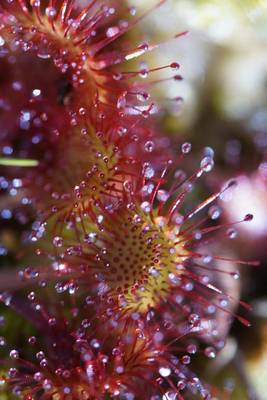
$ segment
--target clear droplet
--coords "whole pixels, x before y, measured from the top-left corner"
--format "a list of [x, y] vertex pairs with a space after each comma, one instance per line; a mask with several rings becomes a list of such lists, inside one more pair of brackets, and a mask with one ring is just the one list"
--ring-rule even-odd
[[169, 198], [169, 193], [165, 190], [160, 190], [162, 189], [158, 190], [157, 195], [157, 197], [158, 201], [162, 202], [166, 202]]
[[237, 236], [237, 231], [235, 229], [231, 228], [227, 230], [227, 236], [231, 239], [235, 239]]
[[215, 220], [219, 218], [221, 214], [221, 209], [217, 206], [213, 206], [209, 209], [208, 213], [212, 220]]
[[205, 157], [201, 160], [200, 166], [201, 168], [204, 172], [209, 172], [213, 169], [214, 165], [214, 161], [213, 158], [207, 156]]
[[147, 141], [144, 146], [145, 150], [145, 151], [150, 153], [154, 150], [155, 146], [154, 142], [152, 141]]
[[168, 377], [171, 373], [171, 369], [168, 367], [160, 367], [159, 370], [159, 374], [163, 377]]
[[55, 236], [53, 239], [53, 245], [56, 247], [62, 247], [63, 245], [63, 241], [62, 237], [58, 236]]
[[4, 337], [2, 336], [0, 336], [0, 346], [5, 346], [6, 342]]
[[191, 151], [192, 147], [191, 143], [187, 142], [186, 142], [182, 144], [181, 149], [181, 150], [183, 154], [187, 154]]
[[211, 359], [214, 359], [216, 356], [216, 352], [214, 348], [212, 347], [208, 347], [204, 350], [204, 354], [207, 355], [205, 356]]
[[181, 362], [185, 365], [186, 365], [190, 364], [191, 360], [191, 357], [187, 355], [185, 355], [181, 358]]
[[106, 36], [109, 38], [111, 38], [117, 35], [120, 31], [119, 27], [115, 26], [111, 26], [113, 27], [109, 27], [106, 31]]
[[11, 358], [16, 359], [19, 357], [19, 354], [17, 350], [13, 349], [14, 350], [11, 350], [9, 354]]
[[141, 208], [145, 213], [149, 213], [151, 210], [151, 204], [148, 202], [146, 201], [141, 203]]
[[57, 13], [55, 8], [53, 7], [47, 7], [45, 10], [46, 15], [51, 18], [53, 18], [56, 16], [56, 12]]
[[144, 169], [144, 176], [149, 179], [152, 179], [150, 178], [154, 177], [155, 173], [154, 169], [152, 167], [148, 166]]

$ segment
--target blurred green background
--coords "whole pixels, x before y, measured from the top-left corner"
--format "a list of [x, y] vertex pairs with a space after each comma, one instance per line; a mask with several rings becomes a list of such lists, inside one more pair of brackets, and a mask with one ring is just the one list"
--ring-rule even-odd
[[[213, 176], [208, 178], [208, 186], [213, 187], [231, 177], [236, 177], [239, 182], [234, 198], [222, 203], [226, 221], [240, 219], [247, 212], [254, 213], [254, 220], [249, 224], [240, 225], [237, 238], [231, 250], [241, 259], [257, 259], [261, 261], [261, 268], [249, 267], [240, 267], [241, 285], [232, 287], [233, 294], [246, 300], [253, 306], [253, 310], [248, 316], [252, 323], [252, 328], [245, 328], [234, 322], [226, 348], [218, 358], [206, 372], [210, 381], [213, 376], [214, 381], [226, 386], [226, 399], [267, 399], [267, 256], [266, 248], [267, 238], [267, 29], [267, 0], [169, 0], [158, 10], [153, 12], [142, 24], [142, 29], [149, 42], [167, 42], [153, 52], [152, 64], [163, 65], [176, 61], [180, 63], [183, 81], [165, 80], [157, 89], [157, 95], [166, 98], [183, 97], [183, 103], [165, 100], [168, 112], [164, 113], [163, 119], [167, 130], [175, 143], [181, 140], [191, 141], [194, 151], [201, 152], [202, 147], [209, 146], [214, 149], [216, 165]], [[134, 2], [145, 9], [156, 1], [140, 1]], [[188, 30], [189, 34], [178, 39], [168, 40], [176, 34]], [[168, 69], [160, 72], [160, 78], [167, 78], [172, 75]]]

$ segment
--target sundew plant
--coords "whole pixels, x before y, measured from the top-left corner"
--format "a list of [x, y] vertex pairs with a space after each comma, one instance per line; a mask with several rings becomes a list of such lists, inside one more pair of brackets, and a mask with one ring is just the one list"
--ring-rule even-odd
[[[175, 60], [169, 65], [149, 67], [145, 61], [159, 44], [140, 40], [139, 23], [150, 13], [160, 12], [161, 1], [143, 13], [125, 1], [99, 0], [0, 0], [0, 63], [1, 185], [2, 197], [10, 201], [4, 212], [10, 216], [14, 212], [16, 225], [25, 226], [14, 264], [2, 278], [0, 286], [3, 315], [0, 320], [1, 325], [0, 382], [4, 398], [55, 400], [135, 400], [229, 399], [224, 391], [199, 378], [194, 367], [194, 359], [201, 355], [213, 360], [226, 343], [217, 323], [222, 312], [230, 321], [235, 316], [245, 327], [250, 324], [243, 316], [234, 314], [235, 299], [221, 288], [220, 277], [225, 273], [232, 279], [239, 279], [237, 270], [228, 271], [220, 266], [231, 259], [218, 253], [214, 244], [235, 238], [235, 225], [252, 220], [252, 214], [246, 214], [241, 221], [225, 224], [220, 222], [220, 211], [215, 202], [237, 184], [232, 180], [205, 199], [193, 193], [199, 181], [214, 168], [212, 149], [206, 150], [196, 165], [188, 142], [173, 146], [160, 124], [163, 106], [154, 93], [154, 85], [164, 85], [164, 79], [153, 78], [154, 73], [166, 68], [179, 92], [180, 64]], [[186, 32], [178, 32], [172, 40], [182, 40]], [[186, 174], [183, 170], [184, 160], [192, 169]], [[247, 264], [241, 260], [233, 260], [233, 264]], [[168, 100], [180, 103], [179, 93], [177, 98]], [[250, 307], [240, 302], [244, 309]]]

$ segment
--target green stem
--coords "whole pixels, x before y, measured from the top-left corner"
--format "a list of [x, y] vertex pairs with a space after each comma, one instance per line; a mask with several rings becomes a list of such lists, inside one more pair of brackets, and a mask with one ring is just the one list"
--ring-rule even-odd
[[39, 165], [37, 164], [39, 164], [37, 160], [29, 159], [25, 159], [7, 158], [0, 158], [0, 165], [5, 166], [24, 167], [34, 167]]

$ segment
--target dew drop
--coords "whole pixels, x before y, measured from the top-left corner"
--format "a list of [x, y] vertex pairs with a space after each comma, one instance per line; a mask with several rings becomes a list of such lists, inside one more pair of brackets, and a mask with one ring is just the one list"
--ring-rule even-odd
[[48, 321], [49, 326], [53, 326], [56, 325], [56, 318], [52, 317], [53, 318], [49, 318]]
[[97, 237], [96, 233], [92, 232], [91, 233], [85, 234], [84, 239], [85, 242], [90, 243], [94, 243], [96, 241], [96, 237]]
[[216, 352], [214, 348], [212, 347], [207, 347], [204, 351], [205, 356], [211, 359], [214, 359], [216, 356]]
[[34, 293], [33, 291], [29, 293], [28, 296], [27, 296], [30, 301], [34, 301], [35, 299], [35, 291]]
[[154, 188], [154, 184], [153, 183], [149, 183], [145, 185], [142, 188], [142, 193], [146, 196], [150, 194], [152, 194]]
[[232, 272], [231, 275], [235, 280], [238, 280], [240, 278], [240, 274], [237, 272]]
[[46, 359], [44, 357], [40, 362], [40, 366], [43, 368], [45, 368], [47, 365], [48, 364]]
[[38, 360], [42, 360], [45, 356], [43, 351], [38, 351], [40, 352], [36, 353], [36, 357]]
[[180, 170], [176, 170], [174, 176], [174, 178], [178, 180], [179, 181], [183, 181], [186, 177], [186, 173], [182, 170], [178, 169]]
[[87, 305], [91, 305], [94, 304], [94, 301], [91, 296], [87, 296], [85, 300], [85, 301]]
[[160, 367], [159, 370], [159, 374], [163, 377], [168, 377], [171, 373], [171, 369], [167, 367]]
[[10, 378], [12, 378], [16, 377], [17, 373], [18, 372], [16, 368], [10, 368], [8, 373]]
[[228, 305], [228, 300], [226, 299], [221, 299], [220, 302], [221, 307], [227, 307]]
[[162, 400], [176, 400], [177, 396], [177, 393], [174, 391], [169, 391], [163, 394], [165, 395], [162, 396]]
[[195, 326], [199, 324], [200, 323], [200, 319], [199, 315], [192, 313], [194, 314], [190, 314], [188, 318], [188, 322], [192, 325]]
[[63, 389], [64, 394], [70, 394], [71, 393], [71, 389], [70, 388], [65, 386]]
[[[6, 292], [1, 294], [0, 295], [0, 300], [7, 306], [9, 306], [12, 300], [12, 295], [10, 293]], [[4, 318], [3, 316], [2, 318], [0, 319], [0, 326], [1, 324], [1, 320], [3, 321], [3, 319], [1, 319]]]
[[194, 236], [195, 240], [201, 240], [202, 238], [202, 232], [200, 230], [196, 230], [195, 232], [194, 230]]
[[79, 110], [79, 114], [83, 116], [86, 114], [86, 109], [83, 107], [82, 106]]
[[36, 372], [33, 377], [35, 381], [40, 382], [43, 378], [43, 374], [40, 372]]
[[201, 160], [200, 166], [202, 170], [202, 171], [206, 172], [210, 172], [213, 169], [214, 165], [214, 160], [210, 157], [207, 156], [205, 157]]
[[150, 98], [150, 94], [146, 92], [141, 92], [137, 94], [137, 98], [138, 100], [143, 102], [146, 101]]
[[14, 81], [12, 84], [12, 88], [16, 91], [20, 91], [22, 88], [22, 83], [19, 81]]
[[150, 153], [154, 150], [155, 146], [154, 142], [152, 141], [147, 141], [144, 146], [145, 151]]
[[170, 195], [169, 194], [166, 190], [160, 190], [162, 189], [158, 190], [157, 195], [157, 197], [158, 201], [163, 202], [163, 203], [167, 201], [168, 200]]
[[186, 382], [183, 380], [179, 380], [177, 384], [177, 387], [179, 391], [180, 391], [184, 390], [186, 386]]
[[148, 69], [146, 68], [144, 68], [139, 71], [139, 76], [144, 79], [147, 78], [148, 74]]
[[100, 344], [98, 340], [96, 339], [92, 339], [90, 343], [91, 346], [95, 349], [99, 349], [100, 348]]
[[234, 229], [231, 228], [227, 230], [227, 236], [231, 239], [235, 239], [237, 236], [237, 231]]
[[192, 282], [188, 282], [183, 286], [185, 291], [189, 292], [193, 290], [194, 288], [194, 284]]
[[123, 92], [118, 98], [117, 103], [117, 107], [118, 109], [122, 109], [125, 108], [126, 104], [127, 104], [126, 99], [127, 92]]
[[137, 12], [137, 11], [136, 7], [132, 6], [130, 7], [129, 8], [129, 13], [133, 16], [135, 16]]
[[86, 328], [90, 327], [90, 321], [88, 319], [84, 319], [81, 324], [83, 328], [88, 329]]
[[120, 136], [124, 136], [127, 132], [127, 128], [122, 126], [119, 126], [117, 129], [118, 135]]
[[197, 346], [195, 344], [191, 344], [187, 346], [187, 352], [191, 354], [195, 354], [197, 351]]
[[45, 379], [42, 386], [45, 391], [47, 391], [51, 390], [53, 386], [51, 381], [47, 379]]
[[186, 355], [185, 355], [181, 358], [181, 362], [185, 365], [186, 365], [190, 364], [191, 360], [190, 356]]
[[114, 73], [113, 75], [113, 79], [117, 81], [122, 80], [123, 79], [123, 75], [120, 73]]
[[144, 176], [149, 179], [152, 179], [150, 178], [154, 177], [155, 173], [154, 169], [152, 167], [148, 166], [146, 168], [145, 166], [144, 172]]
[[148, 272], [150, 275], [155, 277], [159, 276], [159, 272], [155, 267], [151, 266], [150, 268], [149, 266]]
[[99, 215], [98, 214], [97, 219], [98, 224], [102, 224], [102, 223], [104, 220], [104, 216], [103, 215]]
[[35, 89], [32, 91], [32, 95], [35, 97], [37, 97], [41, 95], [41, 90], [36, 88], [37, 89]]
[[106, 31], [106, 36], [109, 38], [111, 38], [117, 35], [120, 31], [119, 27], [115, 26], [111, 26], [113, 27], [109, 27]]
[[55, 236], [53, 239], [53, 245], [56, 247], [62, 247], [63, 245], [63, 241], [62, 237], [58, 236]]
[[141, 208], [145, 213], [149, 213], [151, 210], [151, 204], [148, 202], [146, 201], [141, 203]]
[[46, 15], [51, 18], [54, 18], [56, 15], [56, 9], [53, 7], [47, 7], [45, 10]]
[[11, 350], [9, 354], [10, 356], [10, 358], [17, 359], [18, 359], [19, 355], [18, 351], [14, 349], [12, 350]]
[[203, 255], [202, 260], [204, 264], [209, 264], [212, 260], [212, 256], [210, 255]]
[[203, 155], [204, 157], [207, 156], [211, 158], [215, 157], [214, 156], [214, 150], [210, 147], [205, 147], [203, 150]]
[[123, 186], [126, 192], [130, 193], [132, 190], [133, 189], [132, 182], [128, 180], [126, 180], [125, 182], [124, 180]]
[[132, 220], [134, 224], [137, 224], [141, 222], [142, 221], [141, 217], [137, 214], [134, 215]]
[[32, 336], [28, 338], [28, 342], [31, 346], [32, 345], [36, 344], [37, 340], [35, 336]]
[[192, 148], [192, 147], [191, 143], [187, 142], [186, 142], [182, 144], [181, 149], [181, 150], [183, 154], [187, 154], [190, 153], [190, 152]]
[[212, 206], [208, 211], [208, 213], [212, 220], [215, 220], [219, 218], [221, 214], [221, 209], [217, 206]]
[[1, 348], [3, 346], [5, 346], [6, 342], [4, 337], [2, 336], [0, 336], [0, 344]]
[[121, 356], [121, 350], [119, 348], [115, 347], [112, 349], [112, 355], [115, 356]]
[[14, 386], [12, 389], [12, 393], [16, 395], [16, 396], [20, 396], [21, 398], [21, 388], [18, 386]]

